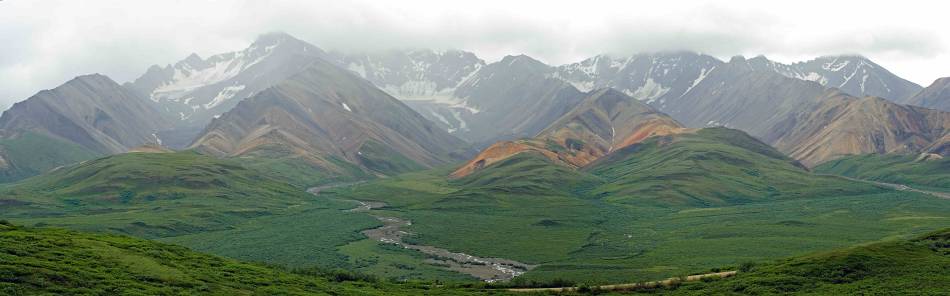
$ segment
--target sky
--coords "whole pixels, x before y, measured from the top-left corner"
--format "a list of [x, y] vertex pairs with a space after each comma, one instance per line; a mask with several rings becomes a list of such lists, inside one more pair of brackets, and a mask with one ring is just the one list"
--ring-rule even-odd
[[630, 1], [527, 1], [507, 0], [431, 1], [411, 0], [389, 1], [341, 0], [290, 1], [110, 0], [0, 0], [0, 108], [5, 109], [43, 89], [52, 88], [80, 74], [99, 73], [107, 75], [120, 83], [132, 81], [150, 66], [171, 64], [193, 53], [206, 56], [246, 48], [259, 34], [282, 31], [326, 49], [354, 52], [420, 48], [469, 50], [490, 63], [509, 54], [526, 54], [553, 65], [575, 62], [601, 53], [617, 56], [669, 50], [693, 50], [728, 60], [733, 55], [762, 56], [785, 63], [811, 59], [821, 55], [862, 54], [907, 80], [926, 86], [939, 77], [950, 76], [950, 18], [945, 16], [950, 5], [943, 1], [738, 1], [680, 1], [676, 0]]

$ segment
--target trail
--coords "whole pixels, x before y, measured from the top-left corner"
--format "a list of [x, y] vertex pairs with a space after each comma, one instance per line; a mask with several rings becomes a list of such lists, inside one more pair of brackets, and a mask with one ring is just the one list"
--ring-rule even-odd
[[[670, 278], [665, 280], [635, 283], [619, 284], [605, 285], [593, 287], [593, 288], [601, 290], [632, 290], [642, 288], [650, 288], [660, 286], [667, 286], [672, 284], [676, 281], [685, 282], [690, 282], [702, 280], [704, 278], [724, 278], [736, 275], [737, 271], [728, 271], [724, 272], [720, 272], [686, 276], [686, 278]], [[579, 287], [554, 287], [552, 288], [518, 288], [508, 289], [508, 291], [515, 292], [563, 292], [576, 291], [580, 289]]]
[[924, 190], [915, 188], [902, 184], [888, 183], [876, 181], [861, 179], [838, 175], [834, 175], [822, 174], [822, 175], [842, 178], [848, 180], [859, 182], [867, 183], [889, 188], [900, 191], [904, 191], [920, 193], [925, 194], [944, 199], [950, 199], [950, 193], [931, 191]]
[[[487, 282], [507, 281], [532, 269], [537, 266], [502, 258], [492, 258], [478, 257], [463, 253], [454, 252], [434, 246], [411, 244], [402, 240], [411, 233], [401, 229], [412, 225], [411, 220], [374, 214], [373, 210], [387, 207], [387, 203], [375, 201], [363, 201], [355, 200], [360, 204], [356, 207], [345, 211], [352, 212], [365, 212], [382, 222], [383, 226], [362, 231], [368, 238], [381, 242], [396, 245], [423, 253], [430, 257], [424, 262], [443, 267], [450, 270], [470, 275]], [[310, 194], [318, 195], [321, 191], [333, 188], [351, 186], [362, 182], [317, 186], [309, 189]]]

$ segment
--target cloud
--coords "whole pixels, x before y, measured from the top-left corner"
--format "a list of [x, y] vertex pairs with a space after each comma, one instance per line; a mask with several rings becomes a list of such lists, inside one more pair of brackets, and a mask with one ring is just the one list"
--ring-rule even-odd
[[950, 65], [947, 34], [942, 32], [950, 23], [942, 14], [947, 5], [940, 2], [906, 1], [886, 3], [839, 1], [794, 1], [779, 3], [771, 1], [606, 1], [590, 0], [577, 2], [489, 0], [469, 1], [367, 1], [286, 1], [234, 1], [4, 0], [0, 2], [0, 68], [0, 107], [4, 108], [42, 89], [52, 88], [73, 77], [94, 72], [106, 74], [121, 83], [136, 78], [151, 64], [170, 64], [194, 52], [204, 56], [243, 48], [261, 33], [282, 30], [326, 49], [349, 51], [375, 51], [396, 48], [466, 49], [490, 61], [508, 54], [527, 54], [552, 64], [570, 63], [601, 53], [617, 55], [666, 50], [696, 50], [725, 59], [733, 55], [765, 55], [786, 63], [822, 55], [853, 53], [866, 55], [894, 72], [919, 83], [928, 83], [938, 76], [950, 76], [950, 69], [941, 69], [934, 65]]

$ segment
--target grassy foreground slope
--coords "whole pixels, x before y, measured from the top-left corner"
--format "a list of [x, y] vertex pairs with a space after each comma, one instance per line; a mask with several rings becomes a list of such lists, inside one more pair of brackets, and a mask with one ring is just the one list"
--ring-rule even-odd
[[515, 281], [549, 281], [561, 278], [581, 283], [636, 282], [694, 273], [742, 262], [775, 259], [882, 239], [916, 234], [944, 227], [950, 223], [950, 202], [921, 194], [895, 191], [865, 183], [812, 174], [773, 149], [740, 132], [726, 129], [703, 129], [696, 133], [653, 138], [579, 170], [559, 166], [538, 155], [525, 152], [491, 165], [461, 179], [447, 179], [448, 169], [402, 175], [326, 192], [339, 198], [382, 201], [390, 205], [378, 214], [410, 219], [410, 240], [479, 256], [507, 258], [540, 266]]
[[182, 247], [117, 235], [85, 233], [58, 229], [18, 227], [0, 223], [0, 295], [35, 295], [39, 294], [62, 295], [319, 295], [414, 295], [427, 294], [450, 295], [470, 295], [476, 292], [444, 289], [421, 285], [399, 285], [382, 282], [334, 281], [315, 273], [299, 273], [198, 253]]
[[781, 294], [804, 295], [945, 295], [950, 288], [950, 229], [945, 229], [915, 238], [876, 243], [780, 260], [773, 263], [743, 266], [743, 271], [734, 277], [710, 282], [688, 283], [671, 290], [658, 290], [663, 294], [686, 295], [770, 295]]
[[379, 222], [369, 216], [341, 211], [354, 206], [351, 202], [315, 198], [302, 187], [291, 185], [281, 175], [276, 178], [258, 166], [262, 163], [245, 159], [220, 159], [192, 152], [171, 153], [130, 153], [111, 156], [74, 165], [0, 188], [0, 206], [2, 218], [26, 225], [48, 225], [80, 230], [105, 231], [173, 242], [199, 250], [246, 260], [267, 262], [297, 267], [314, 266], [345, 267], [346, 257], [336, 251], [335, 247], [364, 238], [358, 231], [376, 226]]
[[899, 184], [939, 191], [950, 192], [950, 159], [945, 158], [931, 159], [917, 155], [877, 154], [866, 154], [846, 157], [824, 163], [816, 167], [815, 171], [819, 173], [833, 174], [862, 179]]

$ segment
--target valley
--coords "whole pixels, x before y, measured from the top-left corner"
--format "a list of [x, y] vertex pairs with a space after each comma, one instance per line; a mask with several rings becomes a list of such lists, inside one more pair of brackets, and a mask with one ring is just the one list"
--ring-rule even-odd
[[[535, 267], [520, 262], [499, 258], [481, 258], [462, 253], [455, 253], [448, 250], [432, 246], [410, 244], [403, 241], [403, 237], [410, 234], [402, 228], [412, 225], [411, 221], [393, 217], [381, 216], [372, 214], [372, 210], [386, 207], [386, 203], [378, 202], [355, 201], [359, 204], [357, 207], [346, 210], [347, 212], [368, 213], [383, 224], [379, 227], [360, 231], [368, 239], [387, 244], [391, 244], [423, 253], [431, 257], [425, 263], [440, 266], [449, 270], [469, 275], [487, 282], [508, 281]], [[316, 195], [321, 191], [329, 189], [352, 186], [360, 183], [351, 183], [316, 187], [308, 189], [309, 193]]]

